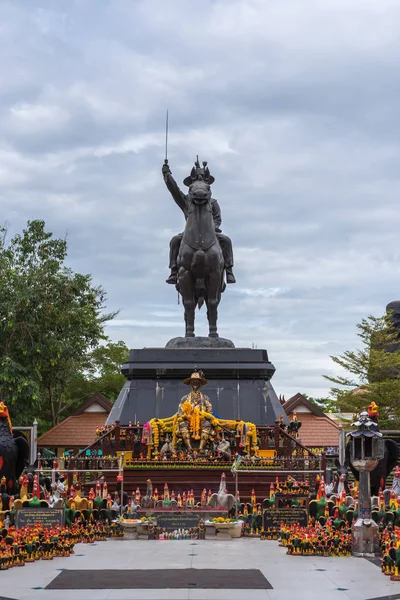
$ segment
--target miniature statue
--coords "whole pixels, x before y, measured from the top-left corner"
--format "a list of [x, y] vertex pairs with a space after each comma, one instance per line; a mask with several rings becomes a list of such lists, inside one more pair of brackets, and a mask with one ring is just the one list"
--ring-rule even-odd
[[397, 464], [395, 471], [393, 475], [393, 482], [391, 488], [391, 489], [394, 493], [396, 497], [400, 496], [400, 468]]
[[65, 489], [64, 478], [60, 478], [52, 484], [52, 493], [49, 500], [49, 506], [53, 508], [61, 508], [63, 504], [63, 496]]
[[205, 540], [206, 529], [205, 525], [205, 521], [202, 519], [200, 519], [198, 527], [198, 539], [201, 540]]
[[220, 485], [219, 489], [217, 493], [212, 494], [207, 504], [213, 508], [220, 508], [229, 511], [231, 510], [235, 500], [232, 494], [227, 493], [226, 484], [226, 477], [224, 472], [221, 477]]
[[154, 503], [153, 488], [152, 483], [150, 479], [148, 479], [146, 483], [147, 483], [147, 487], [146, 494], [142, 499], [141, 506], [143, 508], [154, 508]]
[[218, 457], [226, 461], [230, 461], [232, 460], [232, 456], [230, 447], [230, 443], [229, 441], [225, 439], [224, 434], [222, 434], [222, 438], [216, 443], [214, 443], [214, 450], [218, 453]]
[[164, 443], [161, 448], [160, 453], [160, 458], [163, 459], [167, 459], [171, 458], [172, 454], [172, 446], [168, 435], [167, 435]]
[[135, 504], [139, 506], [141, 505], [141, 495], [139, 487], [137, 487], [135, 493]]
[[289, 423], [287, 431], [291, 435], [296, 439], [298, 439], [299, 435], [299, 430], [302, 424], [302, 423], [298, 421], [296, 411], [293, 411], [292, 416], [292, 421]]

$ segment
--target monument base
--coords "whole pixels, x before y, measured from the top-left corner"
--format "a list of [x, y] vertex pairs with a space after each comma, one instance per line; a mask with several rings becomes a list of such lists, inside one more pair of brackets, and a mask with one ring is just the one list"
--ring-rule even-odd
[[270, 381], [275, 371], [275, 367], [269, 360], [266, 350], [242, 348], [192, 346], [205, 340], [215, 343], [224, 342], [219, 338], [175, 338], [179, 340], [191, 340], [192, 347], [149, 348], [131, 350], [129, 362], [123, 365], [121, 370], [127, 380], [107, 419], [107, 426], [117, 421], [123, 426], [136, 422], [145, 423], [153, 418], [166, 418], [175, 414], [181, 398], [188, 393], [189, 389], [182, 381], [193, 372], [194, 366], [203, 371], [209, 383], [201, 390], [210, 398], [214, 413], [221, 418], [243, 420], [260, 426], [273, 425], [284, 411]]
[[167, 348], [235, 348], [234, 343], [230, 340], [225, 338], [199, 337], [177, 337], [169, 340], [165, 347]]

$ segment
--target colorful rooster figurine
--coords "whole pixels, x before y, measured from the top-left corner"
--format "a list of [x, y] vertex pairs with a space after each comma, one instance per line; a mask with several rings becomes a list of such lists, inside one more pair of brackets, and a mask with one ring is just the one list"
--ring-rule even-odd
[[319, 519], [325, 515], [325, 507], [328, 506], [328, 511], [330, 515], [331, 514], [335, 503], [331, 500], [327, 501], [326, 496], [324, 480], [321, 479], [316, 499], [309, 502], [309, 508], [310, 516], [315, 519]]
[[373, 400], [368, 407], [367, 410], [369, 416], [371, 420], [378, 424], [379, 414], [378, 406]]

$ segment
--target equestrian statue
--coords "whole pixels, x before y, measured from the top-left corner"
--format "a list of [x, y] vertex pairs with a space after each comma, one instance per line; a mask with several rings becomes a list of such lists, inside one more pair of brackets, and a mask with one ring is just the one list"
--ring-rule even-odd
[[182, 192], [173, 177], [166, 158], [162, 168], [162, 172], [165, 183], [174, 200], [184, 214], [186, 222], [185, 231], [174, 236], [170, 243], [170, 275], [165, 282], [175, 285], [183, 300], [186, 328], [185, 337], [194, 337], [195, 307], [201, 308], [205, 301], [207, 308], [207, 316], [209, 323], [209, 337], [218, 337], [217, 328], [217, 311], [221, 296], [227, 284], [236, 283], [233, 271], [233, 252], [231, 238], [221, 233], [221, 211], [216, 199], [212, 198], [211, 185], [215, 180], [205, 162], [200, 165], [198, 158], [189, 176], [185, 178], [183, 183], [188, 187], [188, 195]]

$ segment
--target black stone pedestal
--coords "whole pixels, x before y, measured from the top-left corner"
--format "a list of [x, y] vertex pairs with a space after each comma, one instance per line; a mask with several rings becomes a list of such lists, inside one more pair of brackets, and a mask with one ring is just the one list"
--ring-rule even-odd
[[190, 390], [182, 381], [193, 372], [194, 366], [203, 371], [209, 383], [201, 389], [211, 400], [214, 412], [219, 418], [244, 420], [260, 425], [273, 425], [283, 412], [280, 402], [269, 380], [275, 372], [275, 368], [269, 360], [266, 350], [226, 347], [222, 348], [204, 347], [168, 347], [166, 348], [147, 348], [139, 350], [131, 350], [129, 362], [123, 365], [121, 369], [127, 380], [119, 395], [107, 420], [107, 424], [111, 424], [118, 420], [122, 426], [139, 421], [142, 424], [154, 417], [163, 418], [171, 416], [176, 413], [181, 398]]

